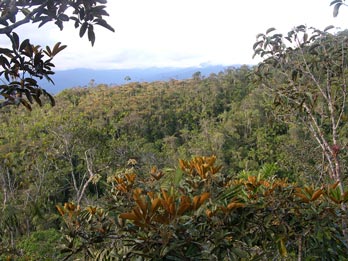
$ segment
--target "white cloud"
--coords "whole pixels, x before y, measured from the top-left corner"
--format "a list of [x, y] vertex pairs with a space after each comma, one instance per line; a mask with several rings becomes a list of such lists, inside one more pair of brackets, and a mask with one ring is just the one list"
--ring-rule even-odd
[[36, 43], [51, 44], [60, 41], [69, 46], [56, 59], [57, 69], [80, 68], [120, 68], [166, 66], [195, 66], [208, 62], [215, 64], [245, 64], [256, 63], [252, 59], [252, 47], [257, 33], [263, 32], [270, 27], [276, 27], [282, 32], [286, 32], [296, 25], [303, 24], [321, 29], [331, 24], [344, 28], [348, 27], [348, 8], [342, 7], [338, 18], [333, 18], [329, 0], [320, 1], [314, 0], [269, 0], [265, 1], [255, 0], [244, 1], [224, 0], [129, 0], [125, 1], [117, 0], [108, 0], [108, 10], [110, 16], [107, 20], [117, 30], [114, 34], [103, 28], [96, 27], [97, 40], [93, 49], [86, 38], [80, 39], [77, 31], [72, 26], [68, 26], [61, 32], [52, 25], [46, 26], [39, 31], [26, 28], [20, 32], [26, 32], [27, 36], [34, 39]]

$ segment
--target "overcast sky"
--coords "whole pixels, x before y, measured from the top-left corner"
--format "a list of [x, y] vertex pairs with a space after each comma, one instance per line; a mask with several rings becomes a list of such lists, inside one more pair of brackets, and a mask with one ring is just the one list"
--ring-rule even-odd
[[30, 37], [33, 44], [52, 45], [58, 41], [69, 46], [55, 58], [56, 70], [61, 70], [77, 68], [86, 68], [103, 69], [151, 67], [184, 67], [211, 64], [231, 65], [236, 64], [254, 64], [258, 62], [252, 59], [252, 46], [258, 33], [264, 32], [271, 27], [275, 27], [284, 34], [297, 25], [303, 24], [321, 29], [329, 25], [333, 25], [344, 29], [348, 28], [348, 7], [342, 7], [338, 18], [333, 18], [332, 14], [333, 8], [329, 6], [331, 0], [186, 0], [108, 0], [109, 23], [116, 29], [115, 34], [101, 27], [96, 27], [96, 43], [92, 48], [86, 37], [80, 39], [77, 31], [72, 26], [68, 26], [62, 31], [53, 26], [46, 25], [39, 30], [31, 26], [26, 26], [21, 29], [22, 37]]

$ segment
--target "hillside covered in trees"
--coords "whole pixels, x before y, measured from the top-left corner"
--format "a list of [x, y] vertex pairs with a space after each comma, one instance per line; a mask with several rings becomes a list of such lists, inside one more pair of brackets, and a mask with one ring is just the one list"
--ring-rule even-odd
[[[111, 86], [102, 84], [65, 90], [54, 97], [38, 85], [42, 78], [52, 82], [53, 58], [67, 46], [59, 42], [50, 48], [32, 44], [29, 39], [22, 40], [14, 30], [26, 23], [54, 23], [62, 30], [66, 22], [73, 22], [81, 37], [86, 36], [93, 46], [96, 39], [93, 26], [99, 26], [115, 31], [103, 18], [109, 14], [105, 11], [107, 1], [1, 1], [0, 34], [5, 36], [10, 45], [0, 48], [0, 94], [3, 98], [0, 102], [0, 260], [348, 260], [347, 168], [348, 128], [347, 121], [348, 31], [338, 31], [332, 26], [321, 29], [299, 25], [284, 35], [271, 28], [258, 35], [253, 47], [255, 57], [262, 58], [257, 67], [242, 66], [203, 76], [201, 72], [194, 73], [191, 79], [149, 82], [133, 82], [123, 85]], [[335, 17], [345, 0], [331, 1]]]
[[[8, 107], [1, 109], [1, 189], [0, 198], [2, 204], [0, 213], [1, 257], [28, 260], [56, 260], [65, 258], [82, 257], [103, 260], [107, 255], [116, 259], [137, 257], [159, 258], [214, 258], [212, 260], [265, 257], [279, 251], [279, 255], [294, 257], [299, 250], [298, 239], [303, 238], [301, 255], [310, 257], [341, 256], [347, 250], [340, 238], [338, 207], [333, 193], [337, 193], [336, 185], [327, 176], [327, 166], [320, 148], [304, 126], [281, 120], [275, 109], [274, 98], [261, 88], [254, 68], [243, 66], [202, 77], [197, 72], [191, 80], [166, 82], [134, 83], [111, 87], [102, 85], [92, 88], [77, 88], [66, 90], [56, 96], [56, 106], [35, 106], [31, 112], [22, 107], [15, 109]], [[148, 204], [152, 210], [141, 209], [139, 213], [158, 212], [163, 217], [146, 216], [141, 222], [134, 217], [134, 208]], [[175, 213], [165, 207], [164, 199], [178, 208]], [[264, 228], [256, 231], [261, 224]]]

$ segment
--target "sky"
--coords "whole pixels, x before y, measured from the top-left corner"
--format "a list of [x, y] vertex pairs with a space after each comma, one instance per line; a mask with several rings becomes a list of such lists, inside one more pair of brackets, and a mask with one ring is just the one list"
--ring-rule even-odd
[[62, 32], [54, 25], [46, 25], [39, 29], [32, 25], [25, 25], [20, 29], [21, 39], [30, 38], [33, 44], [48, 45], [54, 45], [57, 41], [69, 46], [52, 61], [56, 64], [56, 70], [62, 70], [78, 68], [105, 69], [119, 69], [161, 67], [183, 67], [213, 65], [255, 64], [259, 61], [252, 58], [253, 52], [252, 47], [258, 33], [264, 32], [271, 27], [275, 27], [281, 33], [286, 33], [295, 26], [302, 24], [322, 29], [329, 25], [333, 25], [342, 29], [348, 28], [348, 7], [342, 7], [337, 18], [332, 15], [333, 9], [330, 5], [331, 0], [230, 0], [108, 0], [107, 10], [110, 15], [107, 19], [108, 23], [115, 28], [114, 34], [103, 27], [95, 27], [96, 39], [94, 47], [88, 42], [87, 37], [81, 39], [73, 26], [66, 26]]

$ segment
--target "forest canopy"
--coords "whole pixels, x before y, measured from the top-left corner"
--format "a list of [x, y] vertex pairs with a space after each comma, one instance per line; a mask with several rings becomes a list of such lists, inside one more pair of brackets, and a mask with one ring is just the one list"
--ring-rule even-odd
[[[133, 259], [141, 253], [160, 258], [175, 256], [181, 258], [188, 256], [199, 258], [214, 255], [218, 258], [228, 255], [232, 258], [251, 257], [261, 253], [266, 257], [279, 250], [279, 255], [298, 255], [298, 239], [302, 236], [302, 256], [330, 255], [319, 245], [325, 242], [325, 246], [340, 255], [346, 250], [341, 239], [343, 232], [332, 227], [340, 224], [340, 218], [330, 212], [341, 213], [340, 203], [348, 200], [346, 193], [341, 196], [338, 187], [328, 174], [327, 162], [322, 160], [322, 153], [315, 140], [304, 124], [279, 121], [273, 98], [260, 89], [254, 68], [244, 66], [239, 68], [230, 68], [218, 74], [182, 81], [143, 83], [129, 83], [123, 86], [99, 85], [93, 88], [76, 88], [64, 91], [56, 97], [57, 104], [53, 109], [46, 105], [34, 108], [31, 113], [24, 109], [2, 110], [1, 144], [2, 188], [1, 199], [3, 203], [1, 228], [5, 255], [14, 255], [18, 249], [25, 249], [25, 255], [35, 257], [36, 253], [30, 250], [42, 242], [39, 238], [30, 241], [29, 237], [41, 233], [55, 239], [46, 248], [56, 247], [54, 253], [41, 251], [42, 255], [60, 259], [78, 257], [95, 259], [99, 256], [119, 258], [126, 255]], [[246, 222], [241, 233], [233, 229], [241, 216]], [[260, 233], [255, 234], [254, 229], [264, 219], [269, 219]], [[168, 212], [165, 220], [159, 214], [175, 206], [175, 213]], [[142, 202], [151, 202], [153, 210], [146, 210]], [[339, 155], [344, 161], [347, 153], [343, 149]], [[148, 214], [142, 217], [134, 216], [137, 211]], [[314, 241], [318, 243], [309, 249], [304, 247]], [[64, 230], [62, 242], [59, 231], [60, 227]], [[11, 237], [16, 239], [12, 245], [7, 243]], [[311, 223], [305, 220], [308, 215], [312, 216]], [[208, 250], [204, 250], [207, 242], [211, 242]], [[293, 208], [301, 214], [291, 214]], [[185, 241], [186, 247], [178, 249]], [[294, 229], [293, 222], [300, 225]], [[186, 242], [190, 234], [192, 241]], [[319, 231], [313, 227], [323, 227]], [[163, 231], [169, 234], [158, 234]]]
[[[73, 21], [82, 37], [86, 32], [90, 42], [94, 42], [94, 24], [113, 30], [104, 20], [106, 1], [4, 1], [0, 3], [2, 30], [12, 44], [12, 49], [0, 48], [0, 60], [6, 83], [0, 86], [5, 100], [0, 111], [0, 260], [206, 260], [343, 260], [348, 258], [347, 204], [348, 200], [347, 179], [348, 140], [347, 109], [348, 44], [346, 31], [333, 32], [331, 27], [319, 29], [299, 25], [285, 34], [273, 28], [259, 34], [253, 47], [255, 55], [263, 58], [257, 66], [232, 67], [206, 77], [196, 71], [191, 79], [150, 82], [130, 82], [121, 86], [100, 85], [67, 89], [54, 97], [47, 95], [55, 107], [43, 102], [39, 96], [46, 92], [39, 88], [35, 79], [53, 74], [51, 59], [66, 47], [58, 42], [53, 48], [33, 46], [28, 39], [21, 42], [14, 29], [24, 23], [35, 22], [41, 25], [51, 21], [62, 29], [65, 22]], [[344, 1], [336, 0], [331, 2], [336, 16]], [[8, 104], [24, 104], [13, 110]], [[65, 13], [70, 7], [72, 11], [71, 17]], [[24, 14], [23, 18], [16, 20], [19, 12]], [[30, 106], [34, 101], [42, 106]]]

